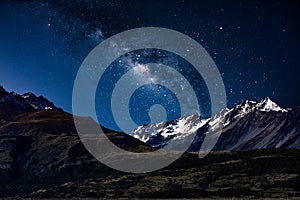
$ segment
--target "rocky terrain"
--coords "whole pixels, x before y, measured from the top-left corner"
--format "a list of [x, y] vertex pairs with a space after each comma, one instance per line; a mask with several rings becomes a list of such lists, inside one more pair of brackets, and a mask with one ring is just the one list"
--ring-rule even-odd
[[[79, 140], [73, 121], [73, 116], [59, 109], [49, 109], [28, 103], [24, 103], [22, 95], [8, 93], [2, 88], [0, 95], [0, 114], [1, 118], [0, 129], [0, 198], [17, 198], [21, 197], [32, 198], [95, 198], [99, 197], [122, 198], [140, 198], [144, 197], [165, 198], [238, 197], [300, 197], [300, 150], [295, 148], [261, 149], [247, 150], [235, 149], [231, 151], [213, 151], [203, 159], [199, 159], [197, 153], [186, 153], [178, 160], [166, 168], [151, 173], [133, 174], [116, 171], [102, 164], [92, 157]], [[128, 135], [105, 129], [106, 134], [113, 143], [126, 150], [137, 152], [154, 151], [154, 148]], [[88, 123], [95, 123], [91, 118], [85, 117], [82, 121]]]

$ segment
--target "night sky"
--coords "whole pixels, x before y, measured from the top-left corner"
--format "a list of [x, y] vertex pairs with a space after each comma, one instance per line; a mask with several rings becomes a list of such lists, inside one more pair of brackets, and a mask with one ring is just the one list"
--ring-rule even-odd
[[[226, 90], [227, 100], [227, 107], [232, 107], [247, 99], [256, 101], [268, 96], [282, 107], [294, 107], [300, 104], [300, 50], [300, 1], [189, 1], [94, 1], [78, 1], [0, 1], [0, 82], [7, 90], [22, 93], [30, 91], [38, 95], [43, 95], [68, 112], [72, 112], [72, 91], [74, 79], [81, 64], [90, 51], [104, 40], [115, 34], [129, 29], [141, 27], [162, 27], [176, 30], [189, 36], [201, 44], [211, 56], [216, 64], [222, 76]], [[110, 88], [117, 80], [116, 74], [120, 76], [127, 70], [115, 72], [116, 67], [126, 68], [126, 64], [118, 62], [124, 60], [137, 65], [143, 65], [149, 62], [161, 62], [171, 66], [178, 70], [192, 68], [186, 61], [171, 53], [152, 49], [145, 49], [122, 56], [112, 64], [103, 79], [104, 83], [98, 86], [96, 98], [96, 105], [99, 122], [105, 126], [114, 129], [118, 129], [112, 118], [109, 107], [110, 103], [105, 95], [111, 92]], [[146, 85], [137, 90], [130, 102], [131, 108], [131, 117], [140, 125], [149, 123], [147, 112], [154, 103], [162, 104], [167, 110], [167, 119], [174, 119], [180, 116], [180, 109], [175, 97], [168, 89], [161, 86]], [[201, 113], [207, 118], [210, 114], [210, 104], [207, 89], [202, 79], [192, 69], [184, 74], [193, 85], [200, 103]]]

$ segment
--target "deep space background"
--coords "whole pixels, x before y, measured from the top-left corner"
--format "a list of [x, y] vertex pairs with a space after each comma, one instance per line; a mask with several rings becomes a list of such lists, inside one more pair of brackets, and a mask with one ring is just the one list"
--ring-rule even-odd
[[[222, 76], [226, 90], [227, 100], [227, 106], [230, 108], [246, 100], [252, 100], [257, 101], [267, 96], [283, 107], [294, 107], [299, 105], [300, 101], [300, 54], [300, 1], [273, 1], [269, 0], [261, 1], [201, 1], [197, 0], [191, 1], [186, 0], [178, 1], [151, 1], [147, 0], [135, 1], [76, 1], [0, 1], [0, 84], [10, 91], [14, 91], [21, 94], [30, 91], [38, 95], [43, 95], [68, 112], [72, 112], [72, 91], [74, 79], [81, 64], [90, 51], [102, 41], [117, 33], [133, 28], [144, 27], [162, 27], [176, 30], [189, 36], [201, 44], [211, 56], [215, 62]], [[125, 55], [111, 65], [121, 68], [121, 72], [107, 72], [109, 78], [99, 87], [103, 88], [96, 99], [96, 104], [99, 122], [109, 128], [118, 129], [112, 118], [109, 106], [111, 102], [105, 100], [106, 89], [108, 95], [116, 78], [113, 74], [122, 74], [127, 65], [143, 65], [148, 62], [162, 62], [172, 66], [178, 70], [192, 67], [179, 57], [168, 52], [146, 49]], [[132, 117], [140, 125], [149, 123], [149, 118], [146, 112], [152, 104], [159, 103], [170, 109], [168, 113], [168, 119], [174, 119], [180, 116], [180, 110], [176, 98], [166, 88], [146, 86], [137, 91], [135, 97], [131, 100], [132, 107], [131, 111]], [[186, 71], [186, 77], [192, 82], [202, 109], [202, 113], [206, 118], [210, 113], [210, 105], [207, 89], [202, 79], [192, 71]], [[125, 64], [120, 64], [119, 60], [126, 60]]]

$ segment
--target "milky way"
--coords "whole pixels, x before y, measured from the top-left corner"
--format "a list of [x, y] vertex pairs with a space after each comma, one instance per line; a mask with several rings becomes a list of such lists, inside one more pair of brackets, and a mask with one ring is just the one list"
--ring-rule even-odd
[[[75, 76], [83, 60], [92, 49], [104, 40], [115, 34], [132, 28], [152, 26], [173, 29], [186, 34], [201, 44], [213, 58], [222, 76], [226, 88], [228, 107], [231, 107], [247, 99], [255, 101], [267, 96], [285, 107], [291, 107], [299, 105], [300, 99], [299, 65], [300, 27], [300, 7], [298, 2], [285, 1], [187, 1], [77, 1], [25, 1], [1, 1], [0, 6], [0, 83], [9, 90], [14, 90], [19, 93], [29, 91], [46, 96], [67, 111], [71, 113], [72, 89]], [[111, 81], [116, 81], [129, 67], [136, 66], [136, 75], [147, 74], [147, 62], [153, 62], [171, 66], [184, 73], [192, 85], [198, 85], [195, 89], [204, 116], [210, 116], [210, 104], [206, 86], [202, 78], [198, 76], [190, 65], [179, 57], [168, 52], [144, 49], [124, 55], [111, 64], [111, 70], [107, 72], [111, 80], [107, 80], [106, 88], [110, 88]], [[170, 118], [178, 117], [178, 109], [174, 97], [166, 88], [153, 87], [149, 85], [136, 93], [132, 101], [132, 117], [142, 123], [149, 123], [149, 118], [141, 116], [137, 110], [149, 109], [136, 103], [146, 94], [156, 95], [155, 101], [150, 99], [151, 103], [164, 102], [170, 102], [168, 106], [173, 105], [174, 112], [170, 110]], [[102, 94], [98, 92], [99, 109], [97, 114], [105, 116], [107, 107], [102, 107], [106, 100], [99, 100]], [[111, 128], [116, 128], [110, 123], [111, 119], [108, 117], [102, 122]], [[149, 75], [148, 78], [152, 78], [155, 84], [155, 78]]]

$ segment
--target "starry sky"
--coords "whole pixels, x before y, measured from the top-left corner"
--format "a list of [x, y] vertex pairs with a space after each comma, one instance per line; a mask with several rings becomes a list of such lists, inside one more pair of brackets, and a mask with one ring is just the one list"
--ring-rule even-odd
[[[230, 1], [213, 0], [201, 1], [195, 0], [167, 1], [152, 1], [148, 0], [132, 1], [107, 1], [101, 0], [92, 1], [77, 0], [73, 1], [0, 1], [0, 82], [7, 90], [22, 93], [30, 91], [38, 95], [43, 95], [68, 112], [72, 112], [72, 90], [75, 77], [81, 64], [90, 51], [100, 43], [111, 36], [129, 29], [141, 27], [162, 27], [176, 30], [189, 36], [201, 44], [211, 56], [219, 69], [224, 82], [227, 98], [227, 106], [232, 107], [247, 99], [256, 101], [268, 96], [282, 107], [294, 107], [300, 104], [300, 62], [299, 58], [300, 34], [300, 1], [257, 1]], [[134, 64], [143, 67], [148, 62], [160, 62], [170, 65], [178, 70], [191, 69], [184, 76], [192, 83], [200, 103], [201, 113], [206, 117], [210, 115], [210, 106], [207, 88], [201, 77], [192, 71], [192, 67], [178, 56], [168, 52], [151, 49], [145, 49], [124, 55], [111, 64], [110, 69], [106, 72], [107, 78], [103, 78], [104, 83], [98, 86], [96, 98], [96, 105], [99, 122], [109, 128], [118, 129], [109, 110], [110, 103], [105, 95], [110, 94], [112, 85], [116, 82], [118, 77], [126, 72], [126, 66]], [[175, 96], [166, 87], [155, 85], [147, 85], [137, 90], [130, 102], [130, 109], [131, 117], [140, 125], [149, 123], [149, 117], [147, 113], [152, 104], [160, 104], [167, 108], [167, 119], [173, 119], [180, 116], [180, 109]], [[124, 65], [125, 70], [117, 72], [111, 70]], [[126, 60], [125, 64], [120, 62]]]

